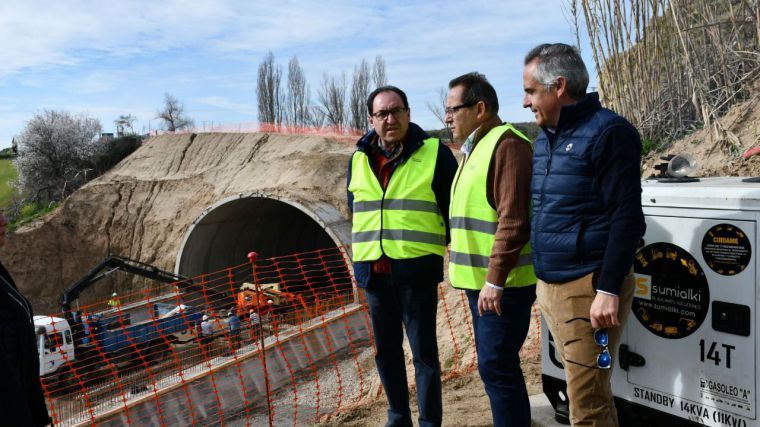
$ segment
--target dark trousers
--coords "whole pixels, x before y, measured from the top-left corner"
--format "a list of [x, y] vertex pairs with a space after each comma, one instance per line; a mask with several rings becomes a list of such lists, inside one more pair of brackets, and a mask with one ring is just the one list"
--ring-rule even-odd
[[477, 307], [479, 291], [466, 290], [474, 327], [479, 373], [490, 401], [494, 426], [529, 427], [531, 423], [530, 406], [525, 382], [520, 365], [519, 352], [526, 338], [530, 325], [531, 309], [536, 297], [536, 285], [517, 288], [505, 288], [501, 301], [501, 317], [494, 312], [487, 312], [480, 316]]
[[420, 426], [440, 426], [442, 421], [442, 403], [440, 370], [436, 334], [436, 315], [438, 299], [438, 283], [394, 283], [389, 275], [374, 275], [365, 293], [369, 307], [376, 348], [376, 366], [387, 397], [389, 406], [387, 426], [412, 426], [405, 361], [402, 345], [404, 327], [412, 351], [417, 393]]

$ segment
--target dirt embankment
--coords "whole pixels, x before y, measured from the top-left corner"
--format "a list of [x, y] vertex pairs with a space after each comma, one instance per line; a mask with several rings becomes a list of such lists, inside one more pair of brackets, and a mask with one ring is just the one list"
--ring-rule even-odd
[[644, 160], [642, 177], [646, 178], [655, 173], [654, 165], [662, 162], [660, 155], [688, 153], [697, 161], [698, 169], [692, 176], [760, 176], [760, 155], [753, 156], [748, 159], [743, 159], [740, 155], [749, 149], [760, 146], [760, 84], [758, 84], [751, 98], [732, 107], [717, 123], [699, 130], [675, 142], [666, 149], [649, 154]]
[[[324, 202], [333, 205], [347, 219], [348, 213], [345, 203], [345, 170], [353, 145], [320, 137], [254, 133], [250, 134], [206, 134], [166, 135], [153, 138], [107, 174], [89, 183], [70, 197], [55, 211], [43, 219], [24, 226], [11, 235], [0, 256], [23, 292], [31, 298], [37, 313], [58, 312], [58, 297], [64, 289], [91, 269], [109, 252], [140, 260], [173, 271], [182, 239], [191, 223], [209, 206], [222, 199], [242, 193], [259, 192], [294, 200]], [[103, 288], [98, 295], [105, 300], [107, 290]]]

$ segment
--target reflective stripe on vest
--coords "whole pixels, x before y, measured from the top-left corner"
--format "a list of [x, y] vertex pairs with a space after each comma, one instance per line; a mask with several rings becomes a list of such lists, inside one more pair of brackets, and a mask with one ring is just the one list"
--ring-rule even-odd
[[[498, 223], [498, 213], [488, 202], [486, 189], [488, 169], [496, 146], [503, 133], [509, 130], [527, 141], [530, 140], [508, 123], [494, 128], [478, 142], [465, 163], [460, 164], [452, 187], [450, 211], [451, 246], [449, 262], [449, 278], [452, 285], [457, 288], [479, 290], [484, 286], [486, 280], [490, 256], [494, 242]], [[509, 273], [505, 284], [496, 284], [510, 287], [520, 287], [535, 284], [536, 280], [533, 270], [530, 243], [522, 248], [516, 265]]]
[[408, 259], [432, 254], [443, 256], [446, 244], [445, 240], [446, 232], [445, 225], [432, 188], [432, 183], [438, 154], [439, 142], [434, 138], [429, 138], [405, 161], [396, 166], [384, 191], [372, 169], [369, 158], [365, 153], [358, 151], [353, 154], [351, 168], [351, 179], [348, 190], [353, 193], [352, 251], [354, 261], [375, 261], [384, 254], [393, 259]]

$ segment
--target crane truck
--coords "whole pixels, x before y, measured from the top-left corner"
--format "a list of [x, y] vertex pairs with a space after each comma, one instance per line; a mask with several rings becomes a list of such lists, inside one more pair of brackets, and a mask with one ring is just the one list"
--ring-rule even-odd
[[115, 271], [122, 271], [164, 283], [173, 283], [183, 292], [209, 292], [189, 279], [128, 258], [110, 255], [82, 278], [65, 290], [59, 299], [64, 317], [48, 316], [34, 316], [40, 363], [40, 375], [47, 386], [53, 391], [59, 387], [65, 387], [70, 380], [96, 377], [101, 369], [116, 369], [136, 363], [154, 363], [164, 358], [171, 344], [192, 340], [194, 327], [203, 314], [203, 310], [176, 302], [177, 294], [154, 297], [148, 300], [91, 313], [72, 309], [72, 302], [78, 299], [82, 291]]

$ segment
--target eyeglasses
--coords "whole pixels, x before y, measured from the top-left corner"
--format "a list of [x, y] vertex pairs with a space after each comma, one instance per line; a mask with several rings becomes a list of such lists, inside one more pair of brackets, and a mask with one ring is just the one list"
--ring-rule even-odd
[[457, 106], [445, 108], [445, 114], [446, 116], [453, 115], [457, 111], [463, 108], [471, 107], [472, 106], [476, 104], [476, 102], [468, 102], [470, 103], [465, 103]]
[[597, 345], [601, 347], [600, 353], [597, 357], [597, 364], [598, 368], [603, 369], [610, 369], [612, 361], [612, 357], [608, 348], [609, 338], [608, 333], [606, 329], [599, 329], [594, 331], [594, 340]]
[[372, 118], [373, 117], [378, 120], [383, 121], [385, 120], [391, 115], [398, 120], [404, 112], [408, 111], [410, 109], [401, 107], [397, 107], [390, 110], [380, 110], [372, 114]]

